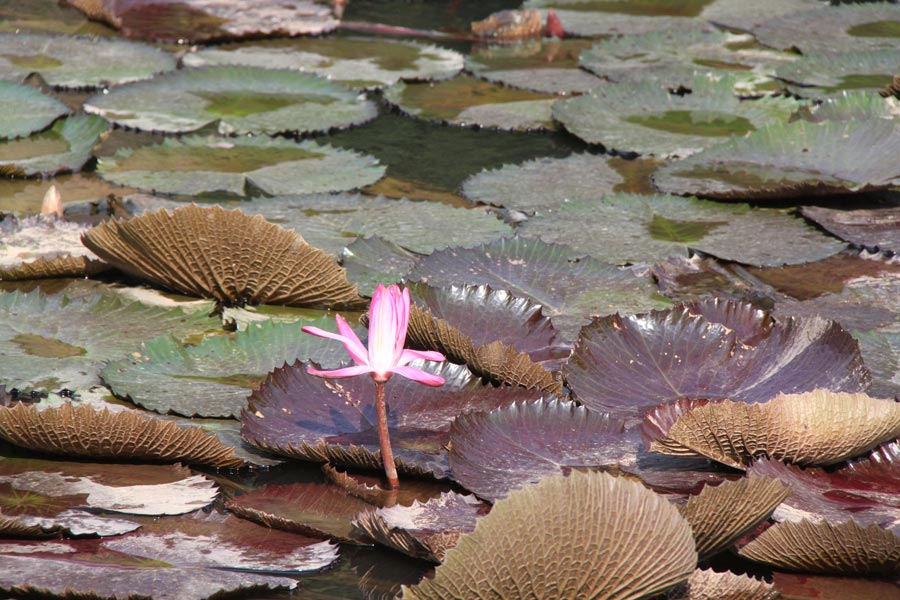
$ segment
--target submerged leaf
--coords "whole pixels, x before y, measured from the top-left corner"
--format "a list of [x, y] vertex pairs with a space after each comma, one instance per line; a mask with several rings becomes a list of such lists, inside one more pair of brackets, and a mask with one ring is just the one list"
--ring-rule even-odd
[[640, 598], [658, 593], [686, 580], [695, 568], [697, 559], [689, 526], [679, 515], [677, 509], [639, 483], [601, 473], [575, 472], [567, 477], [549, 477], [535, 485], [525, 487], [496, 503], [490, 513], [478, 521], [474, 532], [461, 536], [458, 545], [447, 553], [444, 563], [436, 569], [434, 577], [402, 591], [404, 600], [502, 598], [510, 600], [557, 597], [603, 600]]

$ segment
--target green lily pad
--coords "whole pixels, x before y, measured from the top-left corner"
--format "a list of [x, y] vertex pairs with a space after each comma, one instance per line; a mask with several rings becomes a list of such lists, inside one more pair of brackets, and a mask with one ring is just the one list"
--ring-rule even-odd
[[662, 31], [638, 35], [622, 36], [600, 41], [581, 54], [580, 65], [599, 76], [616, 82], [625, 81], [635, 82], [656, 81], [672, 88], [682, 85], [692, 87], [695, 70], [709, 71], [719, 76], [729, 74], [735, 77], [734, 86], [742, 91], [750, 91], [775, 85], [772, 79], [776, 65], [794, 60], [796, 56], [758, 47], [752, 43], [752, 36], [736, 35], [704, 27], [691, 30]]
[[202, 313], [191, 314], [179, 309], [150, 307], [137, 302], [127, 302], [114, 297], [95, 295], [88, 299], [72, 301], [60, 296], [48, 296], [35, 291], [28, 294], [17, 292], [0, 294], [0, 382], [22, 389], [81, 389], [100, 383], [99, 374], [104, 362], [120, 357], [144, 340], [166, 331], [180, 337], [221, 328], [219, 323]]
[[378, 236], [364, 238], [358, 238], [343, 249], [341, 256], [341, 262], [347, 273], [347, 278], [358, 286], [361, 294], [371, 296], [379, 283], [386, 284], [400, 281], [412, 268], [420, 255], [408, 251], [401, 247]]
[[689, 249], [699, 250], [725, 260], [731, 260], [756, 266], [777, 266], [810, 262], [835, 254], [845, 247], [844, 243], [825, 235], [783, 210], [755, 208], [745, 204], [724, 204], [696, 199], [662, 195], [649, 196], [630, 194], [621, 194], [596, 200], [575, 199], [549, 215], [533, 218], [520, 226], [523, 235], [549, 242], [566, 243], [574, 250], [611, 263], [657, 262], [669, 256], [687, 254]]
[[87, 100], [84, 106], [86, 112], [95, 113], [120, 126], [169, 133], [183, 133], [214, 125], [220, 134], [293, 133], [319, 132], [364, 123], [378, 114], [375, 105], [354, 91], [315, 75], [288, 70], [275, 70], [235, 66], [213, 66], [202, 68], [181, 70], [157, 77], [152, 80], [115, 88], [107, 94], [99, 94]]
[[716, 0], [710, 4], [706, 6], [701, 14], [702, 18], [726, 29], [747, 31], [769, 20], [799, 12], [821, 7], [821, 0], [757, 0], [751, 3], [744, 0]]
[[69, 109], [61, 102], [53, 97], [42, 93], [33, 87], [4, 82], [0, 82], [0, 137], [5, 138], [19, 138], [44, 129], [60, 117], [69, 113]]
[[113, 183], [166, 194], [183, 195], [207, 195], [217, 197], [245, 197], [261, 192], [269, 194], [316, 193], [355, 189], [375, 182], [383, 176], [385, 169], [373, 158], [350, 151], [322, 145], [312, 141], [296, 142], [284, 138], [252, 137], [223, 138], [200, 136], [188, 136], [175, 139], [168, 138], [155, 145], [119, 150], [115, 155], [99, 160], [97, 172], [100, 176]]
[[885, 97], [865, 91], [843, 91], [837, 94], [825, 98], [822, 103], [812, 107], [808, 113], [801, 112], [801, 117], [814, 122], [829, 121], [827, 120], [838, 121], [884, 119], [891, 120], [900, 118], [900, 99], [891, 96]]
[[785, 122], [800, 105], [796, 100], [785, 97], [765, 97], [753, 100], [742, 100], [733, 94], [734, 78], [726, 77], [716, 80], [697, 73], [690, 87], [693, 93], [681, 95], [671, 93], [657, 82], [621, 83], [608, 85], [576, 98], [557, 101], [552, 113], [568, 130], [589, 143], [598, 144], [621, 151], [631, 151], [662, 156], [684, 156], [698, 152], [731, 136], [742, 136], [772, 122]]
[[564, 94], [587, 91], [603, 84], [603, 80], [579, 68], [579, 55], [592, 44], [589, 40], [571, 39], [542, 38], [511, 45], [493, 45], [474, 49], [472, 54], [466, 59], [466, 70], [481, 78], [516, 88], [552, 94]]
[[514, 130], [554, 129], [551, 110], [555, 95], [520, 90], [462, 75], [448, 81], [437, 83], [398, 83], [384, 90], [384, 99], [411, 116], [463, 126], [475, 126]]
[[629, 35], [657, 31], [668, 31], [678, 29], [695, 28], [703, 22], [696, 18], [700, 15], [704, 7], [715, 0], [693, 0], [686, 2], [669, 2], [660, 0], [525, 0], [523, 8], [539, 9], [544, 13], [552, 8], [560, 20], [567, 35], [582, 37], [592, 37], [610, 35]]
[[827, 52], [807, 54], [795, 62], [779, 66], [776, 72], [778, 77], [805, 86], [814, 86], [812, 89], [805, 87], [796, 90], [800, 95], [817, 97], [845, 90], [858, 90], [879, 91], [891, 82], [894, 75], [900, 71], [900, 50], [894, 48], [845, 52]]
[[454, 248], [438, 251], [420, 260], [408, 276], [408, 280], [425, 282], [432, 286], [449, 286], [455, 284], [487, 284], [496, 289], [506, 289], [516, 296], [528, 298], [541, 305], [543, 314], [549, 317], [568, 340], [576, 339], [580, 328], [587, 323], [589, 317], [617, 313], [628, 314], [667, 307], [668, 303], [658, 295], [657, 287], [648, 276], [641, 276], [629, 269], [624, 269], [585, 256], [576, 261], [571, 260], [574, 252], [565, 246], [520, 238], [505, 238], [468, 250]]
[[798, 48], [805, 54], [821, 52], [859, 51], [864, 49], [895, 48], [900, 37], [900, 11], [890, 3], [863, 3], [837, 6], [823, 6], [812, 10], [795, 13], [768, 21], [753, 30], [758, 40], [765, 45], [779, 49]]
[[176, 65], [175, 59], [171, 54], [153, 46], [139, 43], [95, 37], [82, 37], [12, 33], [0, 35], [0, 79], [8, 81], [20, 81], [35, 71], [51, 86], [69, 88], [94, 88], [131, 82], [151, 78], [154, 74], [175, 69]]
[[20, 176], [52, 175], [70, 171], [79, 171], [90, 158], [93, 148], [108, 129], [107, 123], [101, 118], [90, 115], [77, 115], [56, 121], [48, 130], [29, 137], [0, 143], [0, 172]]
[[498, 169], [482, 172], [463, 181], [462, 194], [473, 202], [481, 202], [521, 212], [530, 215], [551, 213], [572, 199], [578, 197], [588, 190], [594, 195], [612, 194], [616, 187], [624, 183], [625, 177], [608, 165], [608, 157], [588, 154], [577, 154], [564, 158], [540, 158], [517, 165], [506, 165]]
[[[220, 417], [238, 417], [251, 391], [264, 381], [267, 374], [282, 364], [311, 359], [327, 368], [337, 367], [346, 356], [343, 346], [301, 332], [301, 327], [311, 322], [283, 323], [264, 321], [251, 324], [246, 330], [237, 332], [233, 338], [218, 336], [205, 339], [198, 345], [185, 347], [171, 335], [160, 337], [144, 343], [126, 358], [111, 362], [100, 371], [103, 380], [115, 394], [143, 407], [161, 413], [171, 412], [187, 416]], [[322, 317], [312, 322], [315, 326], [331, 331], [337, 331], [333, 317]], [[170, 390], [179, 390], [174, 395]]]
[[393, 84], [400, 80], [441, 80], [453, 77], [463, 68], [463, 57], [457, 52], [436, 46], [384, 39], [338, 38], [308, 38], [272, 40], [248, 44], [235, 44], [210, 47], [185, 55], [183, 61], [186, 66], [195, 67], [214, 65], [239, 65], [271, 69], [292, 69], [311, 72], [356, 88], [378, 88]]
[[773, 124], [743, 138], [735, 138], [689, 158], [669, 164], [654, 175], [654, 183], [662, 191], [680, 194], [695, 194], [715, 198], [732, 199], [790, 198], [817, 195], [842, 194], [887, 189], [900, 184], [900, 170], [895, 159], [900, 153], [900, 123], [879, 119], [815, 122], [801, 121], [785, 124]]
[[427, 254], [437, 249], [455, 246], [470, 247], [498, 238], [512, 235], [513, 229], [484, 208], [458, 208], [435, 202], [415, 202], [403, 199], [391, 199], [348, 194], [329, 195], [284, 196], [268, 199], [257, 199], [250, 203], [244, 203], [240, 208], [247, 214], [261, 214], [268, 220], [298, 232], [308, 243], [338, 257], [344, 247], [358, 237], [366, 237], [377, 234], [387, 241], [419, 254]]

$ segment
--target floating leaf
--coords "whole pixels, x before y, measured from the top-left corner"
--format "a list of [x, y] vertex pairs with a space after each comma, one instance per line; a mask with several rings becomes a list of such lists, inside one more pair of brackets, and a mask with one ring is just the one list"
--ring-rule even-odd
[[512, 87], [550, 94], [582, 93], [604, 84], [603, 80], [577, 67], [579, 54], [591, 45], [590, 41], [578, 39], [555, 39], [542, 38], [520, 42], [516, 44], [491, 45], [480, 48], [473, 48], [473, 52], [466, 60], [466, 69], [478, 77]]
[[869, 376], [853, 338], [836, 323], [821, 318], [774, 320], [769, 314], [748, 304], [716, 299], [630, 317], [611, 316], [598, 319], [584, 329], [564, 372], [567, 380], [578, 400], [590, 409], [605, 410], [636, 417], [656, 405], [684, 398], [731, 399], [752, 402], [766, 402], [780, 392], [792, 393], [824, 388], [836, 391], [857, 392], [867, 388]]
[[694, 408], [679, 418], [663, 437], [653, 442], [649, 450], [667, 454], [704, 456], [735, 468], [744, 469], [755, 457], [764, 456], [803, 465], [831, 465], [861, 454], [884, 442], [900, 437], [900, 404], [889, 400], [878, 400], [861, 393], [838, 393], [820, 389], [802, 394], [779, 394], [768, 402], [760, 404], [726, 401]]
[[107, 133], [108, 125], [104, 120], [91, 115], [77, 115], [58, 120], [47, 130], [23, 139], [0, 142], [0, 173], [16, 176], [48, 176], [66, 172], [78, 172], [91, 157], [94, 146], [99, 142], [101, 135]]
[[420, 256], [403, 248], [376, 235], [371, 237], [363, 238], [358, 238], [343, 249], [341, 256], [341, 263], [347, 272], [348, 279], [358, 285], [362, 294], [371, 296], [379, 283], [399, 282], [404, 276], [408, 274]]
[[19, 219], [9, 218], [0, 220], [0, 280], [37, 279], [51, 277], [72, 277], [83, 276], [88, 273], [97, 273], [107, 269], [81, 242], [80, 236], [90, 227], [43, 215]]
[[[301, 363], [275, 370], [261, 387], [252, 393], [249, 406], [242, 414], [242, 432], [245, 440], [256, 447], [285, 456], [313, 461], [347, 465], [376, 470], [382, 468], [375, 415], [374, 387], [368, 377], [331, 380], [309, 375]], [[539, 392], [510, 387], [496, 388], [482, 385], [463, 367], [446, 363], [428, 368], [448, 380], [443, 387], [431, 388], [403, 378], [394, 378], [387, 387], [388, 423], [397, 466], [401, 473], [445, 477], [447, 473], [445, 450], [450, 424], [457, 415], [465, 411], [491, 409], [538, 396]]]
[[452, 361], [466, 364], [473, 373], [498, 382], [530, 388], [535, 387], [547, 392], [562, 395], [562, 385], [558, 378], [541, 366], [538, 362], [555, 361], [568, 355], [569, 351], [548, 318], [542, 315], [540, 306], [524, 298], [518, 298], [504, 290], [493, 290], [487, 286], [451, 286], [447, 288], [436, 288], [422, 284], [414, 284], [409, 288], [414, 299], [411, 309], [407, 343], [413, 348], [439, 351]]
[[833, 525], [825, 521], [815, 523], [805, 520], [798, 523], [779, 523], [769, 528], [753, 541], [742, 548], [740, 554], [745, 557], [786, 570], [832, 575], [893, 576], [900, 570], [900, 537], [875, 525], [864, 528], [851, 520], [839, 525]]
[[436, 569], [435, 576], [403, 591], [403, 600], [452, 598], [467, 599], [497, 597], [513, 599], [553, 597], [609, 599], [651, 596], [686, 580], [695, 568], [697, 559], [689, 526], [678, 514], [677, 509], [639, 483], [601, 473], [576, 472], [566, 477], [550, 477], [535, 485], [525, 487], [495, 504], [489, 515], [480, 519], [474, 532], [461, 536], [458, 545], [447, 553], [444, 563]]
[[781, 597], [773, 584], [745, 575], [740, 575], [729, 572], [716, 572], [711, 569], [697, 569], [691, 576], [683, 587], [667, 594], [667, 600], [708, 600], [721, 599], [744, 600], [776, 600]]
[[[300, 327], [311, 324], [336, 333], [334, 317], [322, 317], [313, 322], [283, 323], [268, 321], [250, 324], [246, 330], [237, 332], [233, 338], [220, 336], [206, 338], [197, 345], [185, 346], [171, 336], [164, 336], [144, 343], [126, 358], [109, 363], [101, 372], [104, 383], [116, 394], [148, 409], [163, 413], [172, 412], [188, 416], [223, 417], [238, 417], [251, 390], [258, 386], [274, 368], [297, 360], [312, 360], [327, 367], [337, 366], [346, 356], [343, 347], [302, 333]], [[168, 393], [172, 389], [179, 389], [179, 394]]]
[[[0, 138], [14, 138], [23, 137], [46, 128], [58, 118], [69, 113], [69, 109], [61, 102], [54, 97], [44, 94], [39, 90], [29, 86], [4, 82], [0, 82], [0, 107], [4, 108], [0, 114]], [[0, 63], [0, 77], [2, 77], [2, 63]], [[0, 45], [4, 37], [0, 33]]]
[[592, 198], [612, 194], [617, 187], [624, 183], [624, 177], [610, 166], [608, 157], [588, 154], [574, 154], [565, 158], [540, 158], [517, 165], [507, 165], [498, 169], [482, 172], [463, 181], [462, 194], [471, 201], [486, 203], [522, 212], [527, 215], [552, 213], [573, 199], [583, 197], [589, 189]]
[[779, 572], [775, 571], [772, 577], [777, 590], [785, 597], [798, 600], [882, 600], [896, 594], [899, 586], [894, 582], [882, 580], [840, 577], [814, 576]]
[[888, 157], [900, 152], [900, 123], [885, 122], [882, 118], [839, 122], [831, 121], [812, 123], [802, 120], [787, 124], [773, 124], [742, 138], [735, 138], [686, 159], [669, 164], [654, 175], [654, 183], [663, 191], [680, 194], [693, 194], [722, 199], [762, 199], [789, 198], [881, 190], [898, 185], [900, 171]]
[[742, 100], [733, 94], [734, 81], [730, 76], [716, 80], [698, 73], [689, 85], [693, 93], [680, 95], [672, 93], [657, 82], [621, 83], [606, 85], [576, 98], [558, 101], [554, 106], [553, 116], [571, 132], [588, 143], [599, 144], [621, 151], [631, 151], [662, 156], [685, 156], [698, 152], [732, 136], [739, 137], [772, 123], [785, 123], [799, 105], [795, 99], [769, 96], [753, 100]]
[[10, 387], [22, 389], [85, 389], [100, 382], [99, 373], [104, 362], [121, 357], [145, 339], [167, 331], [179, 338], [212, 330], [221, 330], [221, 324], [201, 313], [190, 314], [179, 308], [161, 308], [94, 293], [81, 300], [73, 300], [60, 296], [45, 296], [37, 290], [28, 294], [18, 292], [0, 293], [0, 374], [0, 380]]
[[588, 257], [572, 260], [573, 251], [565, 246], [516, 237], [502, 239], [470, 250], [455, 248], [439, 251], [420, 260], [408, 275], [408, 279], [421, 281], [433, 286], [449, 286], [455, 284], [488, 285], [495, 289], [505, 289], [514, 295], [540, 304], [543, 314], [549, 317], [566, 339], [575, 339], [578, 332], [590, 316], [615, 313], [623, 314], [664, 307], [665, 303], [656, 296], [657, 288], [648, 277], [636, 274], [633, 270], [620, 268]]
[[127, 37], [183, 43], [279, 35], [319, 35], [335, 29], [339, 22], [334, 16], [330, 7], [310, 0], [244, 0], [240, 6], [208, 0], [187, 0], [176, 2], [169, 0], [137, 0], [123, 4], [113, 0], [73, 0], [69, 3], [82, 10], [93, 19], [103, 21], [118, 29]]
[[142, 525], [134, 521], [98, 516], [86, 511], [70, 509], [51, 516], [41, 515], [32, 516], [20, 513], [14, 518], [6, 518], [0, 514], [0, 530], [5, 538], [23, 538], [32, 539], [68, 537], [96, 537], [119, 536], [138, 529]]
[[548, 9], [553, 9], [560, 20], [567, 36], [592, 37], [611, 35], [628, 35], [648, 32], [684, 29], [695, 29], [703, 22], [693, 18], [699, 15], [704, 5], [712, 2], [712, 0], [674, 4], [652, 0], [639, 3], [615, 0], [607, 2], [590, 0], [526, 0], [522, 7], [528, 8]]
[[320, 132], [362, 123], [370, 120], [378, 114], [375, 105], [357, 93], [315, 75], [295, 71], [233, 66], [213, 66], [202, 68], [181, 70], [159, 76], [149, 81], [126, 85], [88, 99], [84, 106], [86, 112], [97, 114], [118, 125], [155, 132], [184, 133], [214, 125], [220, 134], [297, 133]]
[[690, 523], [696, 542], [698, 555], [701, 561], [726, 549], [738, 539], [766, 520], [776, 508], [790, 493], [790, 489], [778, 480], [762, 477], [746, 477], [732, 482], [726, 481], [716, 487], [706, 486], [700, 494], [690, 497], [681, 511], [682, 516]]
[[844, 244], [822, 234], [802, 221], [779, 209], [753, 208], [745, 204], [728, 204], [664, 195], [617, 194], [599, 199], [575, 198], [549, 214], [530, 219], [518, 227], [523, 236], [567, 245], [575, 251], [615, 264], [659, 261], [670, 256], [687, 256], [689, 249], [699, 250], [719, 258], [759, 266], [777, 266], [815, 261], [832, 255], [845, 248]]
[[470, 494], [465, 496], [449, 491], [423, 504], [415, 500], [411, 506], [392, 506], [362, 512], [353, 518], [353, 527], [377, 542], [413, 557], [441, 564], [448, 550], [455, 546], [461, 534], [474, 531], [477, 517], [487, 512], [489, 507]]
[[455, 420], [450, 431], [450, 465], [454, 479], [480, 497], [493, 502], [506, 497], [515, 489], [553, 475], [580, 468], [614, 467], [621, 463], [633, 463], [637, 452], [637, 441], [634, 436], [624, 435], [624, 420], [605, 413], [589, 411], [570, 402], [561, 402], [555, 399], [517, 404], [489, 412], [474, 412], [462, 415]]
[[236, 457], [232, 448], [222, 445], [216, 437], [198, 428], [183, 428], [172, 422], [165, 422], [146, 417], [134, 412], [119, 412], [99, 411], [90, 406], [76, 406], [68, 402], [60, 408], [48, 408], [40, 411], [34, 406], [20, 403], [11, 408], [0, 408], [0, 437], [11, 443], [39, 452], [70, 457], [109, 458], [121, 460], [144, 460], [164, 462], [183, 462], [220, 467], [240, 467], [246, 463]]
[[[869, 393], [876, 397], [896, 398], [900, 397], [900, 351], [900, 332], [885, 329], [872, 331], [855, 331], [854, 336], [858, 340], [865, 363], [872, 370], [873, 382]], [[895, 322], [897, 317], [893, 313], [885, 316], [888, 321]]]
[[323, 307], [359, 306], [360, 301], [355, 287], [347, 281], [344, 271], [326, 254], [307, 243], [295, 233], [268, 222], [262, 217], [245, 215], [239, 210], [228, 211], [216, 206], [208, 208], [192, 205], [171, 211], [162, 210], [128, 220], [111, 220], [100, 225], [83, 235], [83, 243], [104, 260], [126, 273], [168, 289], [201, 297], [212, 298], [226, 304], [263, 303]]
[[891, 48], [887, 49], [844, 52], [809, 53], [792, 63], [779, 66], [777, 70], [778, 77], [805, 86], [815, 86], [816, 89], [802, 88], [797, 91], [803, 95], [819, 96], [845, 90], [856, 90], [879, 91], [890, 84], [900, 62], [900, 50]]
[[550, 109], [556, 96], [512, 88], [462, 75], [445, 82], [435, 83], [396, 83], [384, 91], [384, 99], [410, 116], [464, 126], [474, 126], [512, 130], [555, 129]]
[[337, 37], [333, 38], [311, 38], [225, 45], [204, 48], [197, 52], [186, 54], [183, 61], [186, 66], [197, 67], [212, 65], [239, 65], [270, 69], [292, 69], [311, 72], [353, 87], [378, 88], [396, 83], [401, 80], [441, 80], [453, 77], [463, 68], [463, 57], [457, 52], [436, 46], [386, 39]]
[[230, 138], [226, 141], [217, 137], [188, 136], [134, 149], [122, 149], [112, 156], [101, 159], [98, 165], [98, 174], [108, 181], [157, 193], [235, 198], [244, 198], [255, 194], [314, 193], [350, 190], [373, 183], [382, 177], [386, 168], [368, 156], [307, 141], [298, 143], [284, 138], [252, 137]]
[[[846, 51], [895, 47], [900, 23], [895, 7], [879, 3], [853, 4], [829, 7], [821, 6], [812, 10], [799, 12], [769, 20], [754, 29], [753, 33], [762, 44], [779, 49], [799, 48], [803, 53]], [[809, 26], [810, 22], [817, 24], [813, 31]]]
[[864, 208], [842, 209], [819, 206], [803, 206], [800, 210], [804, 217], [813, 221], [834, 235], [851, 243], [871, 248], [876, 247], [883, 251], [888, 250], [900, 253], [900, 207], [892, 206], [873, 208]]

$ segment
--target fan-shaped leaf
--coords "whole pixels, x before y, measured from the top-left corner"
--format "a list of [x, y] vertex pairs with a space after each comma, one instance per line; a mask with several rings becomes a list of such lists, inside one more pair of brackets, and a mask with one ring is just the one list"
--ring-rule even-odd
[[729, 572], [716, 572], [711, 569], [698, 569], [691, 576], [683, 587], [668, 595], [666, 600], [776, 600], [781, 597], [773, 584], [745, 575], [739, 575]]

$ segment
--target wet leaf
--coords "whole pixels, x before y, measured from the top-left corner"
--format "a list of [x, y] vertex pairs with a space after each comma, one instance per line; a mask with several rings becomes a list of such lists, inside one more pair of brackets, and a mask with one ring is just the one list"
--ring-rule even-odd
[[168, 138], [158, 144], [132, 149], [123, 149], [98, 162], [98, 174], [109, 182], [165, 194], [192, 195], [226, 199], [244, 199], [257, 194], [316, 193], [351, 190], [373, 183], [382, 177], [386, 168], [369, 156], [308, 141], [298, 143], [287, 139], [262, 137], [223, 138], [200, 136], [187, 136], [176, 139]]
[[781, 597], [773, 584], [745, 575], [740, 575], [729, 572], [716, 572], [711, 569], [697, 569], [691, 576], [683, 587], [667, 594], [667, 600], [706, 600], [721, 599], [744, 600], [776, 600]]
[[745, 204], [726, 204], [666, 195], [618, 194], [597, 199], [584, 195], [573, 199], [551, 213], [530, 219], [518, 227], [522, 235], [552, 243], [564, 243], [576, 251], [614, 264], [648, 262], [657, 262], [671, 256], [686, 256], [691, 248], [720, 258], [757, 266], [777, 266], [815, 261], [832, 255], [847, 247], [843, 243], [823, 234], [781, 209], [752, 208]]
[[[895, 7], [878, 3], [846, 4], [832, 7], [824, 6], [772, 19], [755, 28], [753, 32], [762, 44], [779, 49], [798, 48], [804, 53], [846, 51], [895, 47], [900, 23]], [[817, 23], [814, 30], [808, 26], [813, 22]]]
[[803, 216], [815, 222], [834, 235], [851, 243], [871, 248], [876, 247], [883, 251], [888, 250], [900, 253], [900, 207], [892, 205], [875, 208], [856, 208], [844, 209], [819, 206], [805, 206], [800, 209]]
[[634, 418], [659, 404], [684, 398], [729, 399], [751, 402], [765, 402], [780, 392], [801, 392], [821, 388], [849, 392], [865, 390], [870, 380], [854, 339], [836, 323], [821, 318], [773, 320], [769, 314], [748, 304], [716, 299], [630, 317], [612, 316], [598, 319], [583, 330], [572, 356], [564, 369], [567, 380], [578, 400], [591, 409], [614, 411]]
[[689, 156], [730, 137], [740, 137], [772, 123], [785, 123], [800, 104], [791, 98], [768, 96], [753, 100], [742, 100], [733, 94], [734, 80], [729, 76], [716, 80], [698, 73], [689, 84], [692, 94], [676, 95], [655, 81], [635, 83], [628, 82], [606, 85], [576, 98], [558, 101], [554, 106], [553, 116], [571, 132], [588, 143], [597, 144], [620, 151], [630, 151], [661, 156]]
[[[19, 138], [44, 129], [60, 117], [69, 113], [69, 109], [57, 99], [29, 86], [4, 82], [0, 82], [0, 106], [3, 110], [0, 114], [0, 138]], [[0, 33], [0, 44], [3, 44], [3, 37]], [[0, 66], [0, 77], [2, 77], [2, 66]]]
[[360, 302], [355, 286], [349, 283], [343, 270], [326, 254], [306, 242], [295, 233], [268, 222], [260, 216], [247, 216], [239, 210], [228, 211], [216, 206], [205, 208], [193, 204], [173, 211], [162, 210], [128, 220], [107, 221], [83, 235], [83, 243], [104, 260], [128, 274], [171, 290], [216, 300], [225, 304], [264, 303], [325, 308], [358, 306]]
[[639, 442], [634, 436], [624, 434], [624, 420], [605, 413], [589, 411], [572, 403], [553, 399], [517, 404], [489, 412], [473, 412], [457, 417], [450, 429], [450, 465], [454, 479], [479, 496], [493, 502], [506, 497], [515, 489], [553, 475], [583, 468], [612, 467], [635, 462]]
[[[48, 497], [34, 502], [36, 494], [28, 499], [28, 493], [22, 493], [15, 490], [9, 490], [9, 486], [2, 486], [12, 492], [7, 497], [13, 502], [3, 502], [4, 505], [13, 504], [16, 514], [14, 518], [0, 515], [0, 530], [5, 538], [21, 538], [32, 539], [68, 537], [102, 537], [123, 535], [138, 529], [142, 524], [129, 520], [99, 516], [83, 510], [69, 509], [50, 515], [43, 511], [39, 503], [43, 500], [52, 501]], [[17, 507], [13, 503], [17, 501], [21, 502]]]
[[[897, 376], [900, 371], [900, 332], [892, 330], [892, 326], [882, 330], [866, 331], [855, 331], [854, 336], [858, 341], [865, 362], [872, 372], [873, 383], [869, 393], [875, 397], [896, 398], [900, 397], [900, 381]], [[895, 321], [897, 317], [891, 316], [885, 320]]]
[[555, 129], [550, 109], [556, 96], [512, 88], [462, 75], [448, 81], [437, 83], [396, 83], [384, 91], [384, 99], [408, 115], [430, 120], [465, 126], [475, 126], [508, 130], [542, 130]]
[[[300, 332], [303, 326], [311, 324], [323, 329], [336, 332], [334, 317], [322, 317], [311, 322], [281, 323], [266, 321], [250, 324], [247, 329], [236, 333], [233, 338], [220, 336], [206, 338], [197, 345], [185, 346], [171, 336], [160, 337], [144, 343], [126, 358], [108, 363], [101, 372], [104, 383], [116, 394], [148, 409], [163, 413], [172, 412], [188, 416], [223, 417], [238, 417], [251, 390], [257, 387], [271, 371], [287, 362], [313, 360], [327, 368], [335, 367], [347, 356], [343, 347]], [[180, 392], [172, 395], [173, 388]]]
[[99, 37], [82, 37], [17, 33], [0, 34], [0, 79], [8, 81], [21, 81], [36, 71], [51, 86], [65, 88], [92, 88], [112, 86], [151, 78], [157, 73], [174, 70], [176, 63], [174, 56], [158, 48], [148, 45]]
[[825, 521], [815, 522], [804, 520], [798, 523], [780, 523], [771, 527], [741, 549], [740, 555], [781, 569], [829, 575], [895, 576], [900, 567], [900, 537], [875, 525], [864, 528], [851, 520], [839, 525], [833, 525]]
[[49, 216], [35, 216], [22, 219], [7, 218], [0, 220], [0, 280], [38, 279], [52, 277], [74, 277], [101, 272], [107, 268], [93, 253], [83, 246], [80, 236], [90, 227]]
[[23, 389], [85, 389], [100, 382], [99, 373], [105, 361], [119, 358], [145, 339], [167, 331], [179, 338], [207, 331], [221, 330], [221, 324], [202, 313], [189, 313], [179, 308], [161, 308], [94, 293], [81, 300], [70, 300], [62, 296], [46, 296], [37, 290], [28, 294], [17, 292], [0, 294], [0, 378], [8, 386]]
[[779, 66], [777, 70], [778, 77], [805, 86], [814, 86], [815, 90], [804, 87], [797, 90], [801, 95], [815, 97], [833, 93], [843, 90], [865, 90], [871, 92], [879, 91], [890, 84], [900, 62], [900, 51], [895, 48], [846, 52], [822, 52], [806, 54], [793, 63]]
[[426, 45], [383, 38], [363, 38], [336, 37], [284, 40], [270, 40], [262, 42], [214, 46], [186, 54], [183, 61], [186, 66], [195, 67], [214, 65], [239, 65], [270, 69], [290, 69], [311, 72], [356, 88], [378, 88], [390, 85], [402, 80], [442, 80], [451, 78], [463, 68], [463, 58], [458, 52], [433, 45]]
[[526, 0], [522, 7], [542, 9], [542, 13], [547, 13], [546, 9], [553, 9], [560, 20], [567, 35], [583, 37], [593, 37], [609, 35], [628, 35], [656, 31], [687, 29], [695, 29], [704, 22], [695, 19], [700, 13], [704, 5], [710, 4], [713, 0], [703, 0], [674, 4], [652, 0], [648, 2], [635, 2], [580, 0]]
[[[302, 363], [275, 369], [261, 387], [252, 393], [249, 407], [241, 414], [244, 440], [257, 447], [281, 455], [299, 459], [347, 465], [376, 470], [382, 468], [375, 415], [374, 387], [368, 377], [325, 379], [308, 374]], [[491, 409], [540, 395], [538, 391], [518, 388], [483, 386], [463, 367], [446, 363], [435, 366], [424, 362], [426, 368], [443, 376], [447, 381], [443, 387], [431, 388], [403, 378], [394, 377], [386, 388], [389, 430], [398, 470], [406, 474], [447, 477], [445, 450], [450, 424], [457, 415], [465, 411]]]
[[889, 400], [878, 400], [861, 393], [838, 393], [820, 389], [800, 394], [779, 394], [766, 403], [750, 404], [726, 400], [722, 402], [696, 407], [677, 419], [663, 438], [656, 439], [650, 446], [651, 451], [677, 455], [701, 455], [738, 469], [745, 469], [754, 457], [765, 456], [802, 465], [831, 465], [859, 455], [882, 443], [900, 437], [900, 404]]
[[347, 272], [348, 279], [359, 286], [361, 294], [371, 296], [379, 283], [385, 284], [399, 281], [408, 274], [420, 256], [403, 248], [376, 235], [364, 238], [360, 237], [346, 246], [341, 253], [341, 263]]
[[48, 129], [23, 139], [0, 142], [0, 172], [13, 176], [49, 176], [67, 172], [78, 172], [90, 158], [94, 147], [108, 130], [108, 124], [102, 119], [89, 115], [77, 115], [58, 120]]
[[321, 77], [296, 71], [233, 66], [213, 66], [181, 70], [159, 76], [151, 80], [118, 87], [105, 94], [99, 94], [87, 100], [84, 106], [86, 112], [97, 114], [118, 125], [149, 131], [185, 134], [213, 124], [220, 134], [259, 134], [323, 132], [333, 128], [342, 128], [372, 120], [378, 113], [375, 105], [357, 93]]
[[461, 536], [458, 545], [447, 553], [444, 563], [436, 569], [435, 576], [403, 591], [403, 599], [459, 598], [470, 599], [494, 596], [512, 599], [551, 596], [603, 599], [644, 597], [662, 591], [686, 580], [695, 568], [697, 559], [689, 526], [679, 515], [676, 508], [638, 483], [600, 473], [582, 473], [577, 471], [566, 477], [550, 477], [535, 485], [525, 487], [495, 504], [490, 514], [480, 519], [474, 532]]

